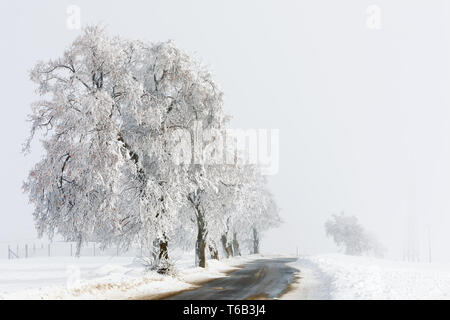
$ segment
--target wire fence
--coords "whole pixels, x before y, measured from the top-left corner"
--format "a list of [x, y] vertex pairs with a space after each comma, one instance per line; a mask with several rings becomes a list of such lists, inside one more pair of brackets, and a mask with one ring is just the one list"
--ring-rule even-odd
[[[31, 241], [24, 243], [0, 243], [0, 259], [21, 259], [45, 257], [73, 257], [76, 253], [76, 242], [41, 242]], [[111, 247], [103, 250], [98, 243], [91, 242], [83, 245], [80, 251], [80, 256], [83, 257], [108, 256], [128, 256], [133, 257], [143, 255], [140, 247], [133, 247], [126, 251], [123, 250], [118, 247]]]

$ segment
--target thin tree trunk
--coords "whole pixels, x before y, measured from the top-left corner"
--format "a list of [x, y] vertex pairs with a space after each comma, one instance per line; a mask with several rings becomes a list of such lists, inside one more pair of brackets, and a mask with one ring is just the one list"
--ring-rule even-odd
[[197, 215], [197, 223], [198, 229], [196, 245], [196, 256], [197, 266], [204, 268], [206, 267], [206, 238], [207, 232], [206, 227], [206, 223], [204, 215], [199, 206], [196, 207], [197, 212], [196, 217]]
[[215, 243], [211, 243], [209, 246], [209, 248], [211, 259], [219, 260], [219, 255], [217, 247]]
[[234, 255], [239, 255], [240, 257], [241, 253], [239, 248], [239, 244], [237, 238], [237, 234], [235, 231], [233, 234], [233, 251]]
[[82, 238], [81, 234], [78, 234], [77, 239], [76, 250], [75, 257], [79, 258], [81, 253], [82, 242]]
[[158, 258], [160, 261], [163, 260], [167, 260], [169, 259], [168, 248], [168, 241], [166, 240], [161, 240], [159, 243], [159, 253]]
[[157, 272], [161, 274], [167, 274], [170, 270], [171, 269], [168, 250], [168, 241], [167, 241], [164, 236], [164, 240], [159, 240], [159, 250], [157, 262]]
[[227, 219], [227, 225], [226, 223], [227, 228], [224, 234], [222, 235], [221, 240], [222, 246], [226, 256], [226, 258], [231, 258], [229, 257], [233, 256], [233, 251], [232, 244], [228, 242], [228, 236], [230, 228], [230, 218]]
[[253, 254], [259, 254], [259, 235], [258, 231], [254, 226], [253, 231]]
[[231, 258], [229, 257], [233, 256], [233, 252], [232, 245], [228, 243], [227, 237], [226, 235], [222, 235], [221, 240], [222, 246], [226, 256], [226, 258]]
[[205, 215], [204, 211], [201, 206], [200, 200], [201, 190], [196, 191], [189, 194], [188, 198], [194, 208], [197, 222], [197, 237], [195, 251], [195, 265], [204, 268], [206, 267], [206, 239], [208, 231], [207, 230]]
[[198, 234], [198, 237], [196, 243], [196, 256], [197, 266], [204, 268], [206, 267], [206, 253], [205, 255], [206, 242], [203, 238], [203, 237], [200, 231]]
[[168, 247], [168, 241], [164, 234], [162, 239], [155, 239], [153, 242], [152, 258], [153, 264], [152, 269], [156, 270], [159, 274], [166, 274], [170, 271], [171, 267], [169, 256]]

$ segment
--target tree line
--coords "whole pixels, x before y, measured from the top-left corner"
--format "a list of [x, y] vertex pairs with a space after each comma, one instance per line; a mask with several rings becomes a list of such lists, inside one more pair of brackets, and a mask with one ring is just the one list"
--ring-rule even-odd
[[[30, 136], [23, 148], [27, 153], [36, 134], [41, 138], [44, 156], [33, 168], [24, 184], [24, 189], [34, 207], [33, 215], [39, 236], [48, 235], [51, 239], [56, 233], [66, 240], [76, 242], [78, 255], [83, 244], [92, 241], [98, 242], [105, 248], [114, 245], [125, 249], [136, 243], [143, 248], [150, 265], [161, 273], [169, 271], [172, 265], [169, 249], [174, 247], [195, 248], [196, 266], [205, 267], [208, 253], [211, 258], [228, 257], [241, 253], [243, 249], [258, 254], [262, 232], [280, 223], [277, 206], [258, 165], [247, 163], [245, 152], [236, 147], [236, 141], [224, 146], [220, 134], [227, 130], [230, 117], [224, 113], [223, 95], [208, 69], [193, 57], [179, 49], [172, 41], [153, 43], [108, 36], [101, 27], [87, 27], [75, 40], [60, 58], [37, 63], [30, 73], [40, 99], [32, 104]], [[195, 141], [195, 129], [203, 134], [201, 141]], [[192, 161], [178, 161], [192, 158]], [[222, 161], [226, 158], [234, 161]]]

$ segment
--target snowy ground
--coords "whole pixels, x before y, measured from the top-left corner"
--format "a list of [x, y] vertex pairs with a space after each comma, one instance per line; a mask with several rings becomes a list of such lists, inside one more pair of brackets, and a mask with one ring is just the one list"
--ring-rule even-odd
[[176, 274], [172, 276], [163, 276], [153, 272], [146, 272], [143, 266], [129, 257], [83, 257], [78, 259], [66, 257], [19, 259], [15, 260], [0, 259], [0, 299], [130, 299], [145, 296], [156, 296], [175, 291], [191, 288], [201, 282], [209, 279], [221, 277], [238, 266], [258, 257], [256, 256], [238, 257], [221, 261], [208, 260], [207, 269], [194, 268], [192, 255], [179, 255], [176, 261]]
[[292, 290], [281, 298], [286, 299], [450, 299], [450, 264], [411, 263], [378, 259], [365, 257], [355, 257], [336, 254], [309, 256], [301, 257], [297, 262], [290, 264], [301, 271], [299, 281], [292, 286]]
[[[78, 259], [66, 257], [36, 258], [10, 260], [0, 259], [0, 299], [130, 299], [142, 297], [155, 297], [176, 291], [193, 288], [203, 281], [224, 276], [237, 267], [261, 256], [247, 256], [219, 261], [209, 260], [207, 269], [194, 268], [192, 255], [180, 254], [175, 258], [176, 274], [172, 276], [163, 276], [153, 272], [145, 272], [144, 267], [130, 257], [83, 257]], [[363, 257], [354, 257], [335, 254], [327, 255], [303, 256], [290, 265], [300, 270], [298, 280], [291, 285], [287, 293], [280, 299], [450, 299], [450, 264], [411, 263]]]

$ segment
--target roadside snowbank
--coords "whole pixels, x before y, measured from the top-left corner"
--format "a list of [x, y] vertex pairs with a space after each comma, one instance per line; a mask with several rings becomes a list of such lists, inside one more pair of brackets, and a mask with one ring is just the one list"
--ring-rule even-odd
[[160, 275], [155, 272], [146, 272], [143, 266], [129, 257], [114, 257], [56, 258], [38, 258], [15, 260], [0, 260], [0, 299], [128, 299], [144, 297], [149, 298], [195, 287], [198, 283], [212, 279], [222, 277], [240, 265], [258, 257], [256, 256], [237, 257], [220, 261], [208, 260], [206, 269], [193, 267], [193, 256], [185, 256], [175, 261], [176, 274], [172, 276], [166, 276]]
[[357, 257], [334, 254], [329, 255], [306, 256], [301, 258], [291, 265], [300, 270], [300, 279], [292, 291], [282, 298], [287, 299], [400, 299], [450, 299], [450, 264], [411, 263], [407, 262], [385, 260], [366, 257]]

